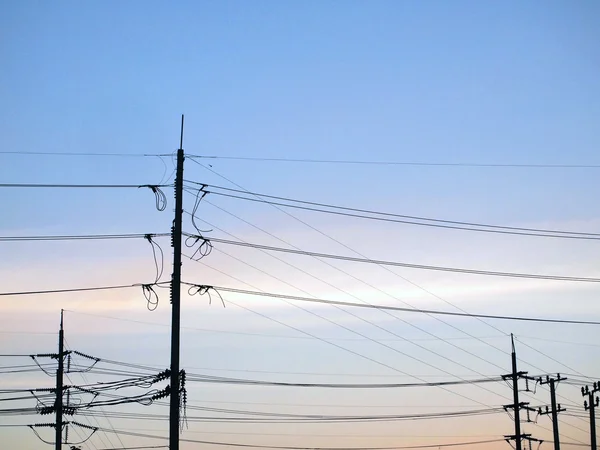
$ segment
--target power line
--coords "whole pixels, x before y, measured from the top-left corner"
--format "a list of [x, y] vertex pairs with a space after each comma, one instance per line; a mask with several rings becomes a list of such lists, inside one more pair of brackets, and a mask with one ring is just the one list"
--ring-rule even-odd
[[471, 385], [476, 384], [502, 381], [502, 377], [474, 379], [431, 382], [409, 383], [300, 383], [246, 379], [233, 378], [202, 375], [198, 376], [191, 373], [188, 376], [188, 381], [215, 383], [236, 384], [258, 386], [287, 387], [318, 388], [349, 389], [371, 389], [404, 388], [431, 387], [442, 386]]
[[163, 237], [170, 236], [170, 233], [131, 233], [129, 234], [101, 234], [79, 235], [45, 235], [23, 236], [0, 236], [0, 242], [25, 241], [66, 241], [89, 240], [101, 240], [124, 239], [146, 239], [149, 237]]
[[550, 275], [511, 272], [491, 271], [451, 267], [426, 265], [400, 262], [379, 260], [307, 251], [287, 248], [268, 246], [259, 244], [216, 238], [201, 238], [210, 242], [214, 242], [238, 246], [248, 247], [257, 249], [295, 254], [312, 257], [373, 264], [385, 266], [390, 266], [417, 269], [469, 274], [492, 276], [517, 278], [538, 279], [560, 281], [600, 283], [600, 278]]
[[234, 156], [201, 155], [186, 155], [190, 158], [205, 159], [232, 160], [260, 162], [310, 163], [313, 164], [334, 164], [357, 165], [375, 165], [410, 166], [454, 167], [500, 168], [565, 168], [569, 169], [584, 168], [600, 168], [600, 165], [590, 164], [556, 164], [498, 163], [447, 163], [396, 161], [356, 160], [301, 159], [289, 158], [248, 157]]
[[0, 292], [0, 296], [10, 296], [33, 295], [43, 294], [64, 293], [73, 292], [96, 291], [105, 290], [122, 289], [136, 287], [141, 287], [145, 289], [155, 286], [164, 284], [167, 282], [161, 282], [159, 283], [138, 284], [124, 285], [101, 286], [95, 287], [74, 288], [64, 289], [43, 290], [31, 291]]
[[[401, 450], [416, 449], [433, 448], [473, 445], [480, 445], [490, 443], [503, 442], [503, 439], [499, 439], [472, 441], [456, 443], [446, 443], [416, 446], [375, 447], [316, 447], [312, 446], [308, 447], [278, 446], [258, 445], [239, 443], [233, 443], [197, 440], [186, 438], [180, 438], [180, 441], [184, 442], [204, 444], [220, 446], [227, 446], [253, 448], [278, 449], [281, 450]], [[118, 430], [115, 432], [122, 434], [131, 436], [158, 439], [169, 439], [165, 436], [159, 436], [122, 430]]]
[[111, 153], [89, 152], [48, 152], [26, 151], [0, 151], [0, 154], [26, 156], [30, 155], [35, 156], [89, 156], [112, 157], [149, 157], [172, 156], [167, 154], [155, 154], [133, 153]]
[[[388, 221], [407, 224], [455, 229], [461, 230], [530, 236], [597, 240], [600, 239], [600, 233], [579, 232], [547, 229], [517, 227], [470, 222], [450, 220], [400, 214], [321, 203], [259, 193], [238, 189], [228, 188], [220, 186], [188, 181], [193, 184], [202, 186], [201, 191], [218, 195], [250, 201], [319, 212], [368, 219]], [[308, 208], [282, 203], [266, 201], [262, 197], [295, 203], [320, 207], [363, 214], [350, 214], [315, 208]], [[252, 195], [259, 198], [250, 198], [206, 190], [205, 187], [211, 187], [221, 190]], [[384, 219], [390, 217], [409, 220], [400, 220]], [[384, 217], [364, 216], [370, 214]], [[414, 222], [414, 220], [422, 221], [431, 223]], [[476, 229], [471, 227], [487, 228], [485, 229]]]
[[[600, 321], [591, 321], [526, 317], [478, 314], [422, 309], [397, 307], [385, 305], [361, 304], [339, 301], [296, 296], [259, 291], [255, 291], [240, 289], [218, 286], [210, 286], [210, 288], [220, 291], [249, 295], [308, 302], [337, 305], [341, 306], [400, 311], [404, 312], [421, 313], [436, 315], [443, 315], [478, 318], [505, 320], [512, 320], [565, 324], [594, 325], [600, 325]], [[182, 283], [191, 286], [199, 286], [192, 283], [187, 283]]]
[[[228, 300], [229, 303], [254, 314], [294, 330], [298, 332], [312, 337], [320, 341], [366, 360], [370, 361], [378, 365], [417, 379], [425, 383], [426, 380], [371, 357], [351, 349], [338, 344], [297, 327], [293, 326], [262, 313]], [[307, 309], [301, 307], [285, 301], [291, 305], [304, 311], [312, 315], [360, 336], [364, 337], [379, 345], [392, 350], [398, 353], [444, 372], [451, 375], [449, 372], [434, 366], [406, 353], [401, 352], [393, 347], [382, 343], [359, 332]], [[443, 386], [439, 386], [440, 389], [468, 400], [486, 406], [490, 406], [480, 402], [458, 392], [453, 391]], [[214, 270], [224, 274], [256, 289], [258, 288], [210, 266], [200, 261], [196, 261], [199, 263]]]
[[[236, 331], [207, 328], [200, 328], [185, 326], [181, 326], [182, 329], [201, 332], [231, 334], [245, 336], [252, 336], [269, 338], [290, 339], [314, 339], [309, 336], [301, 336], [266, 333], [259, 333]], [[71, 310], [66, 309], [63, 311], [89, 316], [140, 324], [145, 325], [151, 325], [155, 326], [168, 327], [169, 325], [160, 323], [129, 319]], [[473, 339], [477, 340], [506, 338], [503, 336], [499, 336], [451, 337], [443, 338], [446, 340], [460, 340]], [[328, 340], [337, 341], [361, 341], [366, 339], [360, 337], [354, 338], [343, 338], [329, 337]], [[410, 341], [436, 341], [440, 338], [415, 338]], [[379, 341], [405, 341], [405, 339], [395, 338], [383, 338]], [[342, 375], [340, 374], [328, 374], [331, 375]], [[43, 333], [46, 334], [55, 334], [53, 333]], [[21, 332], [26, 334], [30, 332]], [[356, 375], [359, 376], [367, 376], [365, 375]]]
[[[313, 230], [323, 236], [333, 241], [363, 258], [367, 258], [367, 256], [350, 247], [339, 240], [300, 219], [294, 215], [275, 205], [271, 205], [276, 209]], [[380, 268], [409, 283], [436, 298], [464, 313], [468, 312], [451, 302], [403, 276], [383, 265], [379, 265]], [[370, 287], [396, 300], [400, 300], [395, 296], [391, 295], [375, 286], [360, 279], [318, 258], [314, 258], [323, 263], [364, 283]], [[242, 192], [251, 192], [237, 183], [208, 167], [200, 163], [196, 160], [192, 159], [192, 161], [221, 178], [243, 190]], [[298, 250], [302, 250], [301, 249], [254, 225], [232, 214], [235, 217]], [[469, 336], [471, 335], [434, 315], [429, 316]], [[498, 327], [490, 324], [482, 319], [478, 318], [482, 323], [500, 332], [503, 332]], [[483, 343], [503, 353], [503, 350], [485, 341], [479, 340]], [[407, 306], [413, 308], [414, 306], [404, 301], [400, 301]], [[260, 198], [255, 195], [254, 197]]]
[[173, 185], [164, 184], [156, 185], [148, 184], [142, 185], [120, 184], [38, 184], [16, 183], [0, 183], [0, 188], [141, 188], [145, 187], [149, 188], [153, 187], [157, 188], [164, 187], [170, 187]]

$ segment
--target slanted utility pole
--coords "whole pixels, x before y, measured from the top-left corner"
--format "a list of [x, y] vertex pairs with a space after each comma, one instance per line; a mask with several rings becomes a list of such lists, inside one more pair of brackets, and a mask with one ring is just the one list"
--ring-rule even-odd
[[55, 421], [55, 450], [60, 450], [62, 449], [63, 401], [63, 386], [64, 364], [64, 341], [63, 318], [63, 311], [61, 308], [61, 316], [59, 334], [59, 349], [57, 358], [58, 360], [58, 367], [56, 377], [56, 389], [55, 412], [56, 416]]
[[597, 450], [596, 437], [595, 412], [596, 407], [598, 407], [600, 402], [598, 396], [593, 395], [600, 390], [600, 383], [594, 382], [593, 387], [590, 391], [589, 386], [582, 387], [581, 389], [583, 397], [587, 396], [589, 398], [584, 401], [584, 406], [586, 410], [589, 410], [590, 424], [590, 434], [591, 450]]
[[551, 411], [548, 410], [548, 405], [543, 412], [541, 408], [537, 411], [541, 415], [552, 414], [553, 430], [554, 450], [560, 450], [559, 426], [558, 421], [558, 413], [567, 410], [562, 408], [560, 404], [557, 405], [556, 398], [556, 387], [559, 382], [568, 379], [557, 374], [556, 378], [546, 376], [545, 380], [540, 377], [538, 381], [542, 384], [550, 384], [551, 404]]
[[531, 437], [531, 434], [522, 434], [521, 429], [520, 409], [526, 409], [529, 418], [529, 411], [535, 411], [534, 409], [529, 407], [529, 402], [519, 402], [519, 386], [518, 382], [521, 377], [529, 381], [534, 378], [527, 376], [527, 372], [519, 372], [517, 369], [517, 361], [513, 335], [511, 333], [511, 339], [512, 351], [511, 355], [512, 361], [512, 373], [502, 376], [503, 380], [512, 380], [513, 396], [513, 403], [504, 406], [504, 410], [513, 409], [514, 411], [514, 421], [515, 431], [514, 435], [509, 435], [505, 436], [506, 441], [509, 442], [514, 439], [515, 443], [515, 450], [522, 450], [522, 440], [525, 439], [531, 443], [531, 441], [536, 441], [536, 439]]
[[181, 121], [180, 146], [177, 152], [177, 160], [175, 184], [175, 216], [172, 227], [171, 241], [173, 249], [173, 271], [170, 289], [171, 293], [172, 313], [171, 336], [171, 381], [169, 427], [169, 450], [179, 450], [179, 425], [180, 391], [180, 318], [181, 262], [183, 199], [183, 171], [184, 159], [183, 140], [184, 116], [182, 115]]

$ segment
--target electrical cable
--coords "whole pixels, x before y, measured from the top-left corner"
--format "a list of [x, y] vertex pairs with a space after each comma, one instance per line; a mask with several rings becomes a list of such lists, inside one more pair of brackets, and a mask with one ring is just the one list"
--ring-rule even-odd
[[25, 151], [0, 151], [0, 154], [5, 154], [25, 156], [27, 155], [44, 156], [89, 156], [112, 157], [151, 157], [170, 156], [168, 155], [155, 154], [133, 153], [111, 153], [89, 152], [47, 152]]
[[172, 187], [172, 185], [155, 185], [147, 184], [143, 185], [127, 184], [44, 184], [22, 183], [0, 183], [0, 188], [142, 188], [144, 187], [149, 188]]
[[[361, 257], [366, 258], [365, 255], [357, 251], [333, 237], [325, 233], [304, 221], [277, 206], [271, 205], [276, 209], [313, 230], [323, 236], [346, 248]], [[466, 313], [465, 310], [420, 285], [397, 273], [386, 266], [378, 265], [384, 270], [407, 282], [428, 294], [438, 299], [464, 313]], [[228, 182], [243, 190], [243, 192], [250, 193], [247, 189], [215, 171], [193, 159], [190, 159], [197, 164]], [[467, 335], [472, 336], [468, 333], [455, 327], [451, 324], [431, 314], [431, 317]], [[502, 330], [478, 317], [478, 320], [487, 326], [505, 334]], [[502, 349], [485, 341], [479, 340], [484, 344], [500, 352], [505, 353]], [[396, 297], [389, 294], [382, 290], [375, 287], [370, 284], [363, 281], [367, 285], [373, 287], [377, 290], [399, 301], [402, 301]], [[292, 245], [285, 241], [283, 242], [299, 250], [299, 248]], [[415, 307], [404, 301], [401, 302], [405, 304], [410, 307]], [[270, 233], [265, 232], [281, 241], [283, 241]], [[337, 269], [343, 273], [349, 274], [344, 271]], [[320, 261], [325, 262], [316, 258], [314, 258]], [[256, 195], [253, 196], [261, 198]]]
[[159, 283], [155, 283], [123, 285], [101, 286], [96, 287], [76, 288], [60, 289], [46, 290], [26, 291], [4, 292], [0, 292], [0, 296], [10, 296], [33, 295], [43, 294], [64, 293], [73, 292], [96, 291], [104, 290], [123, 289], [135, 287], [153, 286], [163, 284], [169, 282], [163, 282]]
[[[530, 236], [564, 238], [587, 239], [596, 240], [600, 239], [600, 233], [566, 231], [560, 230], [507, 226], [482, 223], [449, 220], [400, 214], [321, 203], [271, 195], [213, 185], [186, 180], [186, 182], [201, 186], [197, 191], [206, 194], [210, 193], [245, 200], [259, 202], [265, 202], [262, 197], [305, 205], [315, 206], [337, 210], [403, 219], [409, 219], [413, 221], [401, 220], [396, 222], [400, 223], [447, 228], [469, 231], [490, 232], [504, 234], [510, 234]], [[207, 190], [206, 187], [212, 187], [216, 189], [256, 196], [257, 198], [252, 198], [227, 195], [223, 193]], [[334, 211], [310, 208], [309, 210], [318, 212], [338, 214]], [[375, 217], [352, 214], [352, 217], [379, 220]], [[275, 205], [295, 208], [296, 206], [282, 203], [268, 202]], [[476, 229], [471, 227], [483, 228], [485, 229]], [[432, 223], [420, 223], [422, 222], [434, 222]]]
[[326, 159], [286, 158], [252, 157], [213, 155], [199, 155], [187, 154], [186, 157], [192, 159], [207, 159], [230, 160], [264, 162], [307, 163], [314, 164], [334, 164], [357, 165], [378, 165], [401, 166], [460, 167], [491, 168], [534, 168], [579, 169], [595, 169], [600, 168], [600, 165], [590, 164], [556, 164], [500, 163], [445, 163], [423, 162], [384, 161], [364, 160], [330, 160]]
[[[180, 442], [196, 443], [219, 446], [226, 446], [273, 449], [284, 450], [403, 450], [414, 449], [435, 448], [472, 445], [480, 445], [490, 443], [503, 442], [504, 440], [500, 439], [473, 441], [457, 443], [447, 443], [431, 445], [417, 446], [374, 447], [313, 447], [315, 446], [305, 447], [275, 446], [253, 444], [235, 443], [196, 440], [187, 438], [179, 438]], [[159, 436], [122, 430], [118, 430], [115, 432], [131, 436], [167, 440], [168, 437]]]
[[[228, 303], [232, 304], [240, 308], [294, 330], [319, 340], [332, 346], [345, 351], [366, 360], [370, 361], [399, 373], [405, 374], [426, 383], [426, 380], [401, 370], [395, 367], [348, 348], [340, 345], [296, 327], [234, 302], [228, 299]], [[355, 334], [365, 337], [373, 342], [414, 359], [427, 365], [431, 365], [412, 356], [403, 353], [392, 347], [381, 343], [367, 336], [304, 308], [300, 307], [298, 308], [339, 327], [343, 328]], [[439, 388], [452, 394], [466, 399], [472, 402], [488, 407], [490, 406], [480, 402], [469, 397], [441, 386]], [[258, 288], [221, 271], [201, 261], [196, 262], [224, 274], [257, 290]], [[450, 372], [438, 369], [446, 373]]]
[[402, 267], [407, 268], [448, 272], [491, 276], [521, 278], [577, 282], [583, 282], [600, 283], [600, 278], [550, 275], [508, 272], [492, 271], [451, 267], [434, 266], [400, 262], [368, 259], [348, 256], [314, 252], [256, 244], [211, 237], [207, 239], [213, 242], [258, 249], [269, 251], [281, 252], [319, 258], [335, 259], [344, 261], [366, 263], [387, 266]]
[[[114, 426], [111, 421], [106, 415], [103, 407], [99, 407], [100, 410], [104, 415], [108, 423], [110, 428], [114, 430]], [[80, 375], [85, 382], [89, 384], [90, 384], [86, 376], [82, 371]], [[120, 436], [116, 435], [118, 441], [121, 446], [124, 447], [124, 443], [122, 441]], [[65, 347], [68, 351], [70, 347], [66, 338], [64, 338], [65, 343]], [[110, 441], [110, 439], [106, 433], [104, 433], [109, 441], [109, 445], [114, 448], [114, 444]], [[99, 427], [100, 425], [98, 421], [97, 420], [96, 423]], [[67, 377], [68, 378], [70, 383], [73, 384], [71, 380]]]
[[[592, 321], [530, 317], [510, 316], [479, 314], [464, 313], [423, 309], [406, 308], [384, 305], [360, 304], [349, 302], [304, 297], [273, 293], [261, 291], [255, 291], [219, 286], [210, 286], [215, 290], [240, 294], [292, 300], [297, 301], [309, 302], [351, 307], [366, 308], [428, 314], [491, 319], [506, 320], [525, 321], [549, 323], [564, 324], [595, 325], [600, 325], [600, 321]], [[193, 285], [193, 283], [183, 282], [182, 284], [189, 285]]]
[[48, 235], [26, 236], [0, 236], [0, 242], [27, 241], [67, 241], [90, 240], [102, 240], [135, 239], [147, 239], [147, 236], [156, 237], [166, 237], [170, 236], [170, 233], [133, 233], [129, 234], [106, 234], [84, 235]]

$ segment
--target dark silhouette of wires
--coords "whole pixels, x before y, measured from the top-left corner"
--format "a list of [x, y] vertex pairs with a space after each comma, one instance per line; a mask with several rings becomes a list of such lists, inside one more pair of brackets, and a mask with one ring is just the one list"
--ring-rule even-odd
[[[209, 441], [197, 440], [185, 438], [180, 438], [181, 442], [205, 444], [219, 446], [226, 446], [252, 448], [277, 449], [282, 450], [400, 450], [451, 447], [455, 446], [478, 445], [492, 443], [503, 442], [505, 439], [497, 439], [473, 441], [469, 441], [457, 443], [442, 443], [417, 446], [372, 447], [317, 447], [313, 446], [307, 447], [285, 446], [264, 445], [252, 444]], [[168, 440], [167, 436], [159, 436], [123, 430], [116, 430], [115, 433], [137, 437], [142, 437], [154, 439]], [[105, 431], [112, 432], [110, 429]]]
[[[600, 233], [593, 233], [543, 229], [506, 226], [431, 218], [399, 214], [335, 205], [251, 192], [238, 189], [229, 188], [213, 185], [208, 185], [189, 181], [187, 182], [201, 186], [199, 192], [207, 193], [242, 200], [284, 207], [357, 218], [422, 226], [479, 232], [526, 236], [570, 239], [593, 240], [600, 240]], [[245, 194], [241, 195], [230, 194], [206, 189], [206, 187], [212, 187], [219, 190]], [[273, 201], [265, 199], [281, 200], [289, 203]], [[254, 198], [244, 196], [253, 194]]]
[[417, 264], [392, 261], [377, 260], [364, 258], [307, 251], [287, 248], [269, 246], [258, 244], [210, 237], [210, 241], [230, 245], [240, 246], [264, 250], [309, 256], [319, 258], [323, 258], [362, 263], [418, 269], [468, 274], [504, 277], [548, 280], [561, 281], [600, 283], [600, 278], [550, 275], [511, 272], [491, 271], [451, 267], [437, 266]]
[[[211, 286], [214, 290], [247, 295], [286, 299], [289, 300], [336, 305], [340, 306], [387, 310], [438, 315], [491, 319], [525, 321], [564, 324], [593, 325], [600, 325], [600, 321], [593, 321], [545, 318], [534, 317], [512, 316], [478, 314], [411, 308], [407, 308], [384, 305], [363, 304], [298, 296], [240, 289], [218, 286]], [[184, 282], [183, 284], [194, 286], [193, 283]]]
[[294, 158], [243, 157], [239, 156], [203, 155], [193, 155], [187, 154], [186, 157], [193, 159], [208, 159], [231, 160], [261, 162], [274, 162], [297, 163], [320, 164], [368, 165], [406, 166], [441, 167], [466, 167], [489, 168], [534, 168], [575, 169], [579, 168], [592, 169], [600, 168], [600, 165], [588, 164], [559, 164], [495, 163], [470, 163], [466, 162], [462, 163], [424, 162], [396, 161], [353, 160], [338, 160]]
[[0, 236], [0, 242], [34, 241], [67, 241], [90, 240], [109, 240], [132, 239], [147, 239], [147, 236], [156, 237], [163, 237], [170, 236], [170, 233], [132, 233], [128, 234], [101, 234], [79, 235], [45, 235], [23, 236]]
[[209, 299], [209, 305], [213, 304], [212, 303], [212, 298], [211, 291], [217, 295], [221, 301], [224, 308], [226, 307], [225, 302], [223, 298], [220, 293], [211, 286], [203, 285], [191, 285], [188, 290], [188, 294], [191, 296], [198, 295], [202, 296], [203, 295], [207, 295]]
[[77, 288], [59, 289], [46, 290], [24, 291], [4, 292], [0, 292], [0, 296], [16, 296], [31, 295], [48, 294], [61, 293], [78, 292], [95, 291], [110, 290], [131, 288], [138, 287], [142, 287], [145, 292], [150, 287], [166, 284], [169, 282], [160, 282], [158, 283], [141, 284], [119, 285], [90, 287]]
[[167, 204], [167, 199], [165, 193], [159, 188], [164, 187], [170, 187], [173, 185], [164, 185], [166, 184], [156, 185], [149, 184], [141, 185], [115, 184], [42, 184], [20, 183], [1, 183], [0, 188], [148, 188], [155, 194], [156, 208], [160, 211], [165, 211]]
[[[155, 283], [159, 282], [163, 274], [164, 268], [164, 253], [160, 245], [153, 240], [153, 234], [147, 234], [143, 236], [150, 244], [152, 248], [153, 257], [156, 271]], [[157, 254], [157, 250], [160, 255], [159, 258]]]
[[408, 383], [305, 383], [291, 382], [271, 381], [248, 379], [233, 378], [216, 376], [200, 375], [188, 374], [188, 380], [196, 382], [235, 384], [257, 386], [288, 387], [314, 388], [353, 389], [376, 389], [399, 388], [407, 388], [428, 387], [445, 386], [468, 385], [495, 382], [502, 382], [502, 377], [487, 378], [430, 382]]
[[209, 239], [204, 238], [202, 234], [195, 235], [187, 233], [183, 233], [186, 237], [184, 242], [187, 248], [192, 248], [199, 243], [198, 247], [196, 249], [190, 258], [194, 260], [194, 261], [198, 261], [209, 255], [212, 251], [213, 247]]
[[0, 183], [0, 188], [142, 188], [144, 187], [149, 188], [154, 191], [153, 188], [157, 189], [163, 187], [172, 187], [172, 185], [153, 185], [147, 184], [143, 185], [129, 184], [45, 184], [23, 183]]

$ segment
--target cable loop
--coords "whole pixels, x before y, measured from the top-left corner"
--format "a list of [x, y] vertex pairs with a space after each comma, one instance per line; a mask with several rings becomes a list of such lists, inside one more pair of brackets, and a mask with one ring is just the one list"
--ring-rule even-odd
[[206, 294], [209, 298], [209, 305], [213, 304], [212, 303], [212, 299], [211, 290], [218, 296], [221, 301], [224, 308], [226, 307], [225, 302], [223, 298], [219, 292], [212, 286], [204, 285], [191, 285], [188, 290], [188, 293], [190, 296], [199, 295], [201, 296]]
[[147, 302], [147, 309], [150, 311], [154, 311], [158, 308], [159, 298], [157, 294], [154, 290], [152, 284], [142, 284], [143, 294]]
[[[213, 246], [210, 239], [203, 237], [201, 233], [197, 235], [188, 235], [184, 242], [187, 248], [191, 248], [195, 246], [198, 242], [202, 241], [190, 258], [195, 261], [198, 261], [209, 255], [213, 251]], [[198, 255], [198, 257], [195, 256]]]
[[154, 193], [155, 197], [156, 205], [156, 209], [159, 211], [165, 211], [167, 204], [167, 200], [166, 196], [162, 190], [160, 189], [158, 185], [140, 185], [139, 188], [145, 187], [150, 189]]
[[[155, 283], [158, 283], [164, 272], [164, 253], [161, 247], [153, 238], [156, 235], [152, 234], [145, 234], [144, 237], [151, 245], [156, 273]], [[157, 255], [157, 249], [160, 254], [160, 259]]]

